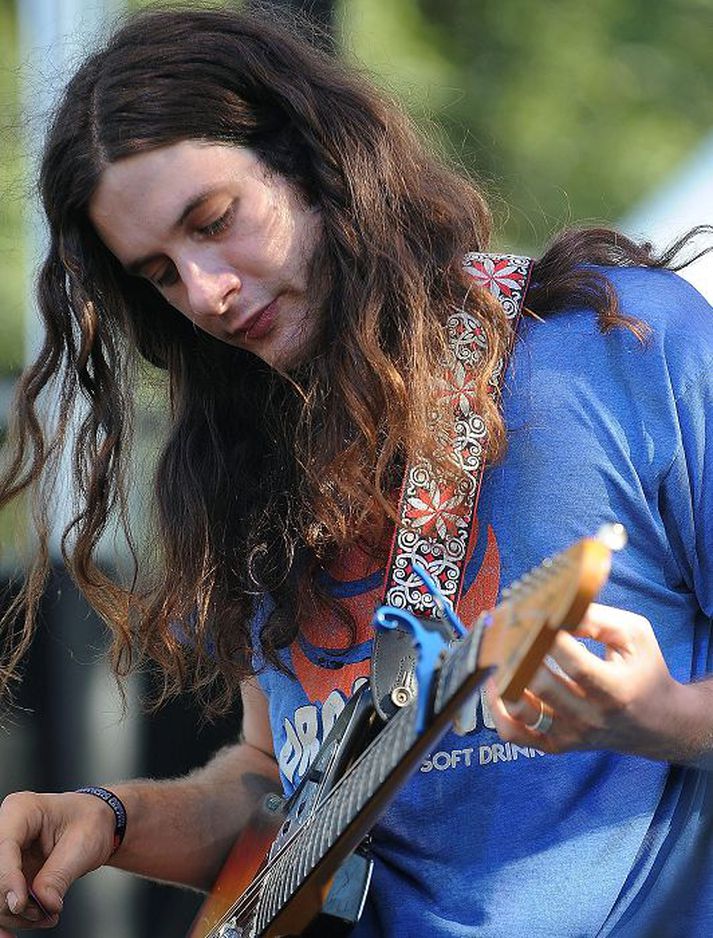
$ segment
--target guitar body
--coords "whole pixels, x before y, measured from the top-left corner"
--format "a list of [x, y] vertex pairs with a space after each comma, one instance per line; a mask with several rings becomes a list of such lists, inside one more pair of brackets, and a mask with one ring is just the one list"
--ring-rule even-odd
[[[238, 840], [189, 933], [189, 938], [271, 938], [346, 934], [359, 919], [369, 886], [372, 865], [364, 841], [394, 796], [438, 740], [466, 712], [485, 677], [492, 673], [497, 691], [504, 699], [517, 700], [552, 644], [559, 628], [574, 629], [609, 575], [611, 548], [604, 540], [585, 539], [531, 571], [504, 593], [502, 603], [491, 612], [483, 614], [470, 632], [457, 620], [461, 638], [450, 644], [404, 610], [384, 606], [375, 613], [375, 628], [409, 630], [417, 655], [415, 693], [386, 723], [377, 715], [367, 683], [350, 699], [289, 802], [268, 794], [249, 827]], [[438, 596], [425, 574], [421, 574], [428, 589]]]
[[212, 888], [209, 896], [202, 905], [190, 931], [190, 938], [222, 933], [220, 926], [237, 896], [244, 894], [269, 857], [271, 847], [278, 835], [285, 818], [282, 799], [274, 795], [267, 795], [234, 844]]

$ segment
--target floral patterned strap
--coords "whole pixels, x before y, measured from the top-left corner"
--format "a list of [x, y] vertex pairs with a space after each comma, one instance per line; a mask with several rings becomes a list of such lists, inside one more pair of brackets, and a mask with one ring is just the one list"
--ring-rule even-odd
[[[455, 419], [454, 454], [466, 474], [458, 485], [442, 483], [428, 459], [418, 460], [407, 467], [399, 503], [399, 522], [395, 532], [385, 580], [384, 604], [406, 609], [419, 617], [434, 619], [438, 616], [432, 597], [411, 568], [414, 561], [421, 563], [437, 581], [444, 596], [456, 608], [460, 597], [471, 535], [473, 531], [480, 486], [485, 464], [486, 435], [484, 422], [474, 405], [478, 364], [485, 348], [485, 336], [480, 320], [472, 313], [461, 310], [450, 317], [447, 323], [451, 355], [442, 380], [442, 392], [452, 403]], [[501, 304], [512, 325], [513, 338], [529, 282], [533, 261], [521, 256], [468, 253], [464, 259], [464, 268], [479, 286], [486, 288]], [[495, 368], [491, 381], [493, 394], [501, 387], [512, 342]]]

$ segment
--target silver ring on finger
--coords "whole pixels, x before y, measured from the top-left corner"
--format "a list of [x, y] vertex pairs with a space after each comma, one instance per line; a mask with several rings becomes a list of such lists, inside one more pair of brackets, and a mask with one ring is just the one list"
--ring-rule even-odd
[[540, 699], [540, 711], [536, 720], [531, 724], [526, 724], [526, 728], [530, 730], [545, 734], [551, 729], [553, 722], [554, 712], [552, 708]]

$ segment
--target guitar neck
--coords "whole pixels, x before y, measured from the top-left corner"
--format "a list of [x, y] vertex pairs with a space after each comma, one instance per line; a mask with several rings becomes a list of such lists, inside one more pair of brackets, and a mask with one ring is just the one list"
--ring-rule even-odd
[[417, 705], [415, 701], [399, 710], [320, 805], [317, 813], [308, 820], [277, 860], [279, 891], [271, 906], [273, 913], [298, 889], [328, 854], [339, 848], [339, 863], [360, 841], [374, 823], [394, 789], [416, 768], [425, 754], [447, 729], [457, 712], [472, 695], [490, 670], [494, 670], [497, 692], [509, 699], [517, 699], [541, 662], [560, 628], [572, 628], [580, 621], [588, 605], [609, 574], [611, 551], [604, 542], [587, 538], [565, 552], [545, 561], [506, 591], [502, 602], [492, 612], [482, 615], [470, 633], [449, 648], [433, 681], [434, 690], [430, 722], [420, 733], [417, 729]]

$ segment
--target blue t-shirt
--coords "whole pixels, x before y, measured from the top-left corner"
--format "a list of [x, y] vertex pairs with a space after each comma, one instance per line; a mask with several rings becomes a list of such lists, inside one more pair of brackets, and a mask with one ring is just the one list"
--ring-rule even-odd
[[[599, 601], [644, 614], [652, 624], [673, 677], [686, 683], [713, 672], [713, 310], [694, 289], [673, 273], [629, 268], [605, 271], [618, 292], [623, 312], [647, 321], [653, 333], [644, 346], [622, 327], [602, 336], [592, 311], [575, 310], [523, 322], [506, 378], [503, 403], [510, 444], [503, 462], [487, 471], [480, 498], [478, 535], [468, 567], [462, 613], [466, 622], [496, 602], [501, 589], [550, 554], [616, 520], [627, 526], [630, 544], [618, 555]], [[588, 938], [592, 936], [709, 936], [713, 934], [713, 773], [601, 751], [548, 755], [500, 741], [481, 702], [475, 731], [465, 736], [446, 735], [394, 801], [374, 831], [375, 872], [359, 936], [496, 936], [500, 938]], [[355, 549], [334, 573], [334, 588], [354, 612], [360, 625], [348, 656], [333, 652], [346, 643], [344, 625], [328, 620], [312, 623], [283, 657], [298, 679], [267, 669], [259, 678], [269, 704], [276, 753], [287, 793], [298, 784], [353, 687], [368, 674], [371, 613], [380, 596], [382, 575]], [[266, 602], [258, 616], [256, 632], [270, 611]]]

